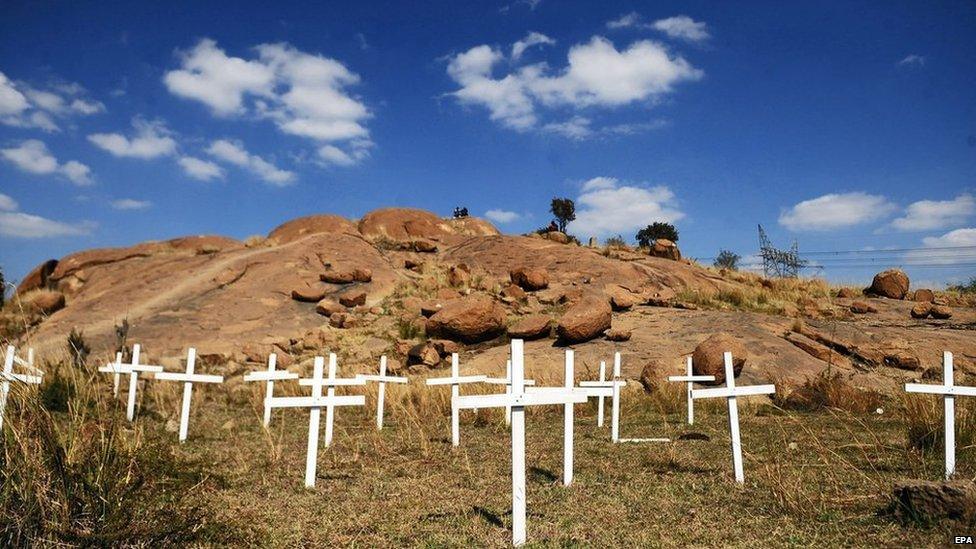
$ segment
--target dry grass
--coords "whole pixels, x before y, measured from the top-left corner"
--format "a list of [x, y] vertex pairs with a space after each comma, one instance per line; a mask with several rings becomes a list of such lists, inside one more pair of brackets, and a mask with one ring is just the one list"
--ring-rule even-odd
[[[48, 400], [67, 402], [67, 412], [51, 412], [28, 394], [16, 395], [5, 434], [0, 529], [7, 544], [39, 543], [138, 545], [189, 543], [205, 545], [300, 546], [508, 546], [511, 515], [509, 434], [501, 409], [461, 413], [462, 447], [450, 448], [450, 388], [425, 386], [419, 377], [406, 386], [386, 385], [386, 429], [375, 431], [375, 383], [365, 388], [367, 407], [338, 409], [333, 447], [320, 449], [316, 489], [302, 488], [308, 415], [300, 410], [276, 410], [269, 430], [260, 424], [264, 384], [231, 383], [195, 390], [189, 441], [181, 446], [165, 425], [177, 416], [180, 384], [149, 381], [143, 388], [138, 419], [132, 426], [121, 419], [119, 402], [110, 397], [110, 377], [56, 373], [71, 389], [49, 390]], [[711, 436], [711, 441], [676, 441], [686, 431], [683, 384], [666, 384], [647, 396], [635, 382], [623, 390], [622, 437], [671, 437], [672, 444], [610, 444], [608, 399], [605, 428], [595, 427], [595, 400], [576, 409], [575, 482], [571, 488], [561, 487], [562, 407], [532, 408], [527, 416], [529, 541], [543, 546], [664, 546], [765, 545], [926, 546], [942, 543], [951, 527], [906, 528], [876, 513], [887, 504], [892, 483], [903, 478], [940, 478], [941, 454], [909, 447], [905, 434], [916, 412], [859, 417], [830, 406], [817, 413], [765, 414], [761, 399], [740, 400], [747, 483], [739, 488], [731, 481], [725, 402], [707, 400], [696, 407], [695, 431]], [[960, 445], [959, 473], [967, 478], [976, 475], [971, 447]], [[544, 385], [561, 385], [561, 372], [533, 370], [526, 374]], [[295, 383], [278, 383], [277, 394], [300, 394]], [[496, 391], [500, 388], [466, 386], [463, 393]]]
[[694, 304], [706, 309], [737, 310], [774, 314], [791, 314], [802, 308], [806, 300], [830, 300], [832, 290], [824, 280], [812, 278], [796, 278], [766, 279], [754, 273], [708, 268], [736, 285], [730, 288], [721, 290], [684, 289], [678, 293], [678, 300]]
[[812, 412], [835, 409], [863, 415], [873, 413], [882, 406], [884, 399], [880, 393], [856, 388], [845, 381], [840, 373], [828, 368], [797, 386], [788, 388], [782, 383], [777, 383], [778, 387], [784, 388], [774, 397], [774, 403], [783, 409]]

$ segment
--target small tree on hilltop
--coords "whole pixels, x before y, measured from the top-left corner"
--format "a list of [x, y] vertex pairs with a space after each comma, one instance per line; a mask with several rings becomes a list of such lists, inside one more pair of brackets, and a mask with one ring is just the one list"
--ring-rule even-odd
[[714, 266], [725, 269], [733, 270], [737, 270], [740, 257], [739, 255], [729, 250], [722, 249], [714, 261]]
[[575, 204], [570, 198], [553, 198], [551, 202], [550, 212], [555, 216], [558, 228], [560, 232], [565, 232], [567, 224], [575, 219]]
[[636, 233], [636, 239], [641, 246], [646, 247], [652, 246], [657, 239], [666, 239], [674, 242], [678, 242], [678, 232], [674, 225], [664, 222], [656, 222], [647, 226]]

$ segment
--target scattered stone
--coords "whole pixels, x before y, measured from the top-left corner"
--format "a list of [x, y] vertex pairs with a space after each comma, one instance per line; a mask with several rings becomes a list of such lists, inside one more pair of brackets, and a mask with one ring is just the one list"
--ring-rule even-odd
[[883, 362], [886, 366], [909, 371], [916, 371], [920, 369], [921, 363], [918, 357], [911, 351], [907, 349], [895, 349], [884, 352]]
[[317, 285], [313, 286], [306, 285], [292, 290], [291, 295], [292, 299], [297, 301], [317, 303], [325, 297], [326, 293], [326, 288]]
[[605, 336], [607, 340], [615, 342], [622, 342], [627, 341], [631, 339], [632, 333], [630, 330], [625, 330], [616, 328], [612, 328], [607, 331]]
[[850, 311], [857, 314], [875, 313], [877, 310], [875, 307], [866, 302], [862, 301], [854, 301], [850, 306]]
[[428, 300], [421, 303], [420, 310], [420, 314], [425, 317], [428, 318], [432, 316], [441, 310], [444, 306], [442, 302], [438, 300]]
[[439, 288], [436, 294], [436, 299], [443, 301], [448, 301], [462, 297], [461, 293], [451, 288]]
[[650, 360], [643, 368], [639, 377], [639, 381], [645, 392], [649, 394], [659, 387], [663, 380], [663, 369], [661, 363], [655, 360]]
[[38, 290], [28, 294], [25, 301], [29, 304], [29, 306], [38, 312], [48, 315], [53, 313], [65, 307], [66, 302], [64, 294], [60, 292], [51, 290]]
[[404, 260], [404, 268], [414, 271], [419, 272], [423, 270], [423, 262], [418, 260], [410, 259], [409, 258]]
[[898, 300], [904, 299], [908, 292], [910, 283], [909, 278], [904, 272], [898, 269], [891, 269], [876, 274], [871, 285], [865, 292]]
[[368, 268], [362, 267], [356, 267], [352, 272], [353, 280], [357, 282], [367, 283], [372, 281], [372, 270]]
[[437, 366], [440, 362], [441, 356], [434, 344], [428, 341], [424, 343], [418, 344], [410, 348], [407, 354], [408, 360], [407, 362], [408, 366], [413, 365], [421, 365], [431, 367]]
[[317, 313], [326, 316], [330, 316], [335, 313], [344, 312], [345, 308], [339, 303], [333, 299], [329, 298], [324, 298], [317, 303], [315, 309]]
[[931, 308], [930, 314], [932, 318], [937, 319], [950, 319], [952, 316], [952, 311], [949, 307], [942, 305], [936, 305]]
[[557, 326], [558, 337], [568, 343], [576, 343], [586, 341], [595, 338], [611, 328], [612, 318], [612, 311], [609, 303], [602, 295], [586, 294], [578, 303], [570, 307], [561, 317]]
[[698, 375], [711, 375], [715, 377], [715, 382], [702, 382], [708, 385], [725, 385], [724, 352], [731, 352], [733, 359], [733, 372], [735, 377], [739, 377], [747, 358], [747, 353], [745, 347], [739, 340], [724, 332], [720, 332], [709, 337], [700, 343], [695, 349], [692, 356], [693, 364], [693, 374]]
[[510, 338], [522, 339], [529, 340], [547, 337], [550, 333], [551, 318], [546, 315], [538, 314], [524, 317], [508, 328], [508, 334]]
[[525, 291], [520, 287], [514, 284], [510, 284], [501, 290], [500, 295], [504, 298], [508, 298], [515, 301], [522, 301], [526, 299], [527, 295]]
[[527, 291], [535, 291], [547, 288], [549, 284], [549, 280], [548, 273], [543, 269], [520, 267], [510, 271], [510, 280], [516, 285]]
[[927, 302], [921, 302], [912, 307], [910, 314], [912, 318], [921, 319], [927, 318], [931, 312], [932, 308], [932, 304]]
[[428, 334], [443, 338], [471, 343], [484, 341], [495, 337], [505, 331], [505, 310], [491, 298], [482, 294], [474, 294], [447, 303], [437, 312], [428, 319], [426, 329]]
[[550, 231], [543, 234], [542, 236], [547, 239], [561, 244], [568, 244], [570, 241], [569, 237], [566, 234], [559, 231]]
[[336, 312], [331, 314], [329, 318], [329, 323], [331, 327], [338, 328], [342, 328], [346, 327], [345, 324], [348, 318], [348, 314], [344, 312]]
[[929, 289], [917, 289], [914, 294], [914, 301], [919, 302], [927, 302], [931, 303], [935, 300], [935, 296], [933, 291]]
[[681, 259], [681, 254], [679, 249], [674, 242], [666, 239], [657, 239], [648, 251], [650, 256], [677, 261]]
[[920, 480], [908, 480], [895, 485], [892, 495], [891, 511], [898, 520], [904, 523], [929, 525], [944, 520], [955, 521], [969, 525], [976, 523], [976, 484], [969, 480], [931, 481]]
[[838, 290], [837, 297], [840, 298], [855, 298], [860, 294], [854, 290], [850, 288], [845, 287]]
[[677, 297], [676, 292], [672, 289], [666, 287], [653, 292], [648, 296], [647, 303], [649, 305], [659, 307], [669, 307], [673, 305]]
[[703, 433], [697, 432], [687, 432], [682, 434], [678, 436], [678, 440], [706, 441], [710, 441], [711, 439], [709, 435]]
[[428, 342], [433, 345], [442, 358], [443, 357], [449, 356], [454, 353], [460, 353], [462, 346], [453, 341], [442, 339], [433, 339]]
[[628, 310], [639, 302], [639, 298], [631, 292], [618, 286], [614, 286], [607, 292], [611, 306], [614, 311], [623, 311]]
[[456, 287], [467, 286], [470, 282], [471, 275], [469, 270], [466, 265], [461, 264], [459, 265], [450, 267], [448, 274], [448, 283], [452, 286]]
[[353, 272], [349, 271], [327, 271], [327, 272], [320, 274], [320, 280], [327, 283], [336, 284], [348, 284], [353, 282], [354, 280]]
[[365, 304], [367, 295], [365, 291], [360, 289], [351, 289], [339, 294], [339, 303], [346, 307], [353, 307]]
[[436, 244], [432, 241], [425, 239], [418, 239], [411, 242], [410, 245], [413, 251], [420, 253], [433, 253], [437, 252], [438, 248]]

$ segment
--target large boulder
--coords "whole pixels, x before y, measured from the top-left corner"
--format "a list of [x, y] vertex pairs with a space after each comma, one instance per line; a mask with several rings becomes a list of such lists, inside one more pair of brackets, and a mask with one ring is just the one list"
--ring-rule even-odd
[[212, 254], [227, 250], [240, 248], [244, 245], [239, 241], [235, 239], [218, 235], [192, 235], [190, 236], [180, 237], [165, 241], [170, 247], [177, 250], [190, 251], [196, 254]]
[[454, 234], [454, 230], [449, 222], [428, 211], [409, 208], [384, 208], [369, 212], [361, 218], [358, 224], [358, 230], [362, 235], [371, 240], [382, 238], [398, 241], [412, 241], [418, 239], [437, 239], [444, 236]]
[[561, 317], [557, 326], [557, 333], [560, 339], [569, 343], [576, 343], [586, 341], [599, 336], [612, 327], [612, 312], [609, 302], [604, 296], [595, 294], [585, 294], [578, 303], [570, 307]]
[[908, 292], [910, 284], [909, 277], [902, 271], [898, 269], [891, 269], [876, 274], [871, 285], [866, 291], [868, 293], [893, 299], [904, 299]]
[[426, 325], [426, 331], [428, 335], [469, 343], [484, 341], [496, 337], [505, 330], [506, 311], [491, 298], [483, 294], [474, 294], [446, 302], [443, 307], [429, 318]]
[[549, 284], [549, 277], [547, 272], [543, 269], [523, 267], [519, 267], [510, 271], [510, 278], [512, 282], [527, 291], [535, 291], [547, 288]]
[[16, 289], [16, 293], [22, 295], [33, 290], [47, 288], [48, 284], [48, 279], [58, 265], [58, 261], [54, 259], [50, 259], [37, 266], [28, 273], [20, 282]]
[[327, 292], [326, 288], [318, 284], [312, 285], [304, 284], [291, 290], [291, 299], [302, 302], [316, 303], [322, 300], [325, 296]]
[[917, 302], [927, 302], [932, 303], [935, 299], [935, 295], [933, 291], [929, 289], [917, 289], [914, 293], [913, 300]]
[[643, 368], [639, 377], [639, 381], [645, 392], [649, 394], [659, 388], [664, 380], [664, 369], [661, 363], [655, 360], [650, 360]]
[[551, 317], [540, 314], [526, 316], [508, 328], [508, 334], [510, 338], [530, 340], [548, 336], [550, 332]]
[[649, 255], [656, 257], [673, 260], [677, 261], [681, 259], [681, 253], [675, 242], [665, 239], [657, 239], [649, 250]]
[[850, 307], [850, 311], [857, 314], [861, 314], [872, 313], [877, 312], [877, 309], [873, 306], [866, 302], [858, 300], [851, 303]]
[[912, 307], [910, 314], [912, 318], [921, 319], [927, 318], [931, 312], [933, 307], [931, 303], [927, 302], [919, 302]]
[[710, 375], [715, 377], [715, 382], [705, 382], [705, 384], [718, 385], [725, 385], [724, 352], [731, 352], [733, 361], [733, 373], [735, 377], [739, 376], [747, 359], [747, 353], [745, 347], [739, 340], [724, 332], [720, 332], [712, 335], [700, 343], [695, 349], [692, 356], [693, 369], [694, 375]]
[[969, 480], [936, 481], [911, 480], [898, 483], [893, 489], [891, 511], [903, 523], [929, 525], [944, 520], [952, 520], [968, 525], [976, 524], [976, 484]]
[[930, 314], [932, 318], [937, 319], [941, 319], [943, 320], [952, 318], [952, 310], [948, 306], [940, 305], [934, 305], [931, 309]]
[[302, 238], [308, 235], [322, 233], [337, 234], [341, 233], [354, 235], [358, 233], [356, 225], [347, 219], [337, 215], [313, 215], [295, 219], [278, 226], [268, 234], [268, 238], [280, 244], [285, 244]]
[[355, 288], [353, 289], [347, 290], [338, 295], [338, 299], [340, 304], [346, 307], [353, 307], [363, 305], [365, 306], [367, 294], [364, 290]]
[[335, 300], [331, 298], [324, 298], [317, 303], [315, 308], [316, 312], [329, 318], [332, 314], [345, 312], [346, 308]]

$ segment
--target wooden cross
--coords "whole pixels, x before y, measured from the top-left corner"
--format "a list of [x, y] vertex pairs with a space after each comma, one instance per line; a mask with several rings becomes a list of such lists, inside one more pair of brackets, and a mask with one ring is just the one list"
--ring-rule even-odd
[[[512, 463], [513, 530], [512, 537], [513, 545], [519, 546], [526, 542], [526, 493], [525, 470], [525, 406], [562, 404], [569, 405], [586, 402], [586, 396], [577, 390], [569, 388], [549, 388], [526, 393], [524, 383], [523, 340], [514, 338], [511, 343], [511, 369], [512, 385], [510, 394], [501, 394], [458, 396], [452, 396], [452, 409], [473, 409], [499, 407], [512, 407], [511, 425]], [[571, 383], [571, 376], [567, 376]]]
[[245, 382], [258, 381], [266, 381], [266, 395], [264, 401], [264, 410], [263, 425], [268, 428], [271, 418], [271, 399], [273, 395], [275, 381], [298, 379], [300, 375], [284, 370], [276, 370], [276, 353], [270, 353], [268, 360], [268, 367], [266, 371], [261, 371], [251, 372], [245, 375], [243, 379]]
[[[313, 393], [316, 386], [320, 390], [322, 386], [327, 387], [327, 397], [331, 398], [335, 397], [335, 387], [340, 386], [365, 386], [367, 380], [356, 378], [336, 378], [337, 370], [337, 359], [335, 353], [330, 353], [329, 358], [329, 363], [328, 378], [324, 380], [312, 378], [313, 379], [299, 379], [299, 385], [313, 387]], [[333, 434], [335, 410], [335, 405], [328, 403], [326, 405], [326, 417], [325, 444], [326, 448], [330, 446], [333, 438]]]
[[944, 448], [945, 456], [945, 477], [948, 481], [955, 471], [955, 439], [954, 416], [954, 396], [976, 396], [976, 387], [958, 386], [954, 385], [953, 356], [951, 352], [945, 351], [943, 357], [944, 381], [942, 385], [919, 384], [905, 384], [905, 392], [914, 393], [939, 394], [943, 395], [944, 404], [945, 438]]
[[[355, 395], [335, 396], [331, 385], [328, 396], [322, 397], [322, 388], [326, 385], [326, 381], [323, 377], [324, 357], [315, 357], [313, 369], [313, 376], [309, 381], [312, 388], [311, 397], [272, 397], [268, 399], [272, 408], [310, 408], [305, 480], [305, 486], [310, 488], [315, 486], [315, 476], [317, 460], [320, 414], [323, 407], [331, 409], [337, 406], [346, 406], [365, 405], [365, 395]], [[335, 357], [333, 353], [330, 357], [330, 368], [334, 378]]]
[[726, 387], [703, 389], [692, 389], [692, 399], [705, 398], [726, 398], [728, 403], [729, 422], [731, 438], [731, 446], [735, 479], [740, 484], [744, 483], [744, 478], [742, 457], [741, 440], [739, 428], [737, 397], [767, 394], [775, 394], [775, 384], [736, 387], [735, 383], [732, 356], [731, 352], [724, 352], [724, 366]]
[[714, 381], [716, 377], [709, 375], [694, 375], [693, 370], [692, 356], [686, 357], [686, 375], [682, 376], [669, 376], [668, 380], [672, 382], [687, 382], [687, 421], [689, 425], [694, 425], [694, 407], [692, 395], [695, 382], [710, 381]]
[[[43, 373], [33, 366], [33, 349], [29, 349], [28, 354], [28, 358], [26, 361], [17, 357], [15, 353], [16, 349], [12, 346], [7, 346], [4, 359], [4, 366], [2, 372], [0, 372], [0, 428], [2, 428], [4, 419], [6, 405], [10, 391], [12, 382], [16, 382], [31, 385], [39, 385], [42, 381]], [[13, 372], [15, 363], [20, 365], [30, 370], [32, 374], [21, 374]]]
[[183, 396], [182, 400], [181, 409], [179, 431], [179, 442], [183, 443], [187, 437], [192, 390], [193, 383], [223, 383], [223, 376], [217, 375], [194, 374], [196, 356], [196, 352], [195, 348], [189, 347], [187, 356], [186, 369], [185, 373], [171, 372], [158, 372], [154, 374], [154, 378], [158, 380], [184, 382]]
[[611, 380], [605, 381], [605, 362], [601, 361], [600, 368], [600, 381], [580, 381], [580, 387], [587, 390], [586, 395], [591, 398], [598, 397], [598, 426], [602, 426], [604, 401], [606, 397], [611, 397], [611, 440], [615, 443], [622, 441], [619, 436], [620, 410], [620, 389], [627, 384], [621, 377], [621, 361], [620, 352], [615, 352], [614, 359], [613, 375]]
[[487, 376], [483, 375], [460, 376], [458, 354], [452, 352], [452, 372], [450, 377], [440, 378], [429, 378], [425, 381], [428, 386], [443, 385], [451, 385], [452, 399], [451, 414], [452, 436], [452, 445], [455, 447], [459, 446], [460, 438], [459, 410], [455, 404], [455, 400], [460, 397], [460, 386], [463, 384], [478, 383], [482, 383], [487, 380]]
[[[487, 377], [484, 382], [487, 384], [502, 385], [506, 386], [505, 394], [511, 394], [511, 360], [506, 360], [506, 372], [504, 378], [497, 378]], [[511, 407], [506, 408], [505, 420], [506, 426], [510, 425], [511, 415]], [[524, 382], [524, 386], [535, 386], [535, 381], [527, 378]]]
[[359, 374], [356, 377], [365, 381], [373, 381], [378, 383], [376, 424], [378, 430], [382, 430], [383, 426], [384, 413], [385, 385], [387, 382], [404, 384], [408, 383], [408, 378], [404, 377], [390, 376], [386, 375], [387, 367], [387, 357], [382, 354], [380, 362], [379, 375], [369, 375]]
[[116, 362], [108, 364], [99, 368], [98, 372], [111, 373], [115, 374], [116, 384], [116, 389], [115, 393], [117, 396], [117, 382], [119, 374], [128, 374], [129, 378], [128, 399], [127, 403], [126, 416], [128, 421], [133, 421], [135, 416], [135, 409], [138, 384], [138, 376], [139, 372], [146, 372], [157, 373], [163, 371], [163, 367], [155, 365], [140, 365], [139, 361], [141, 349], [139, 344], [133, 345], [132, 362], [129, 364], [122, 364], [121, 353], [116, 354]]

